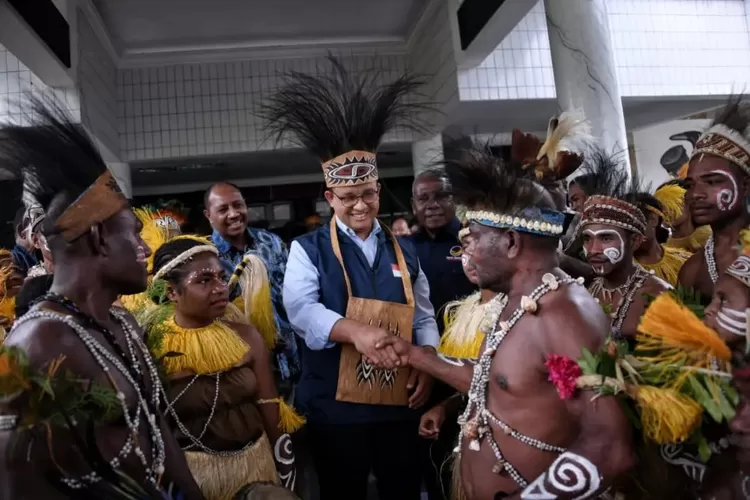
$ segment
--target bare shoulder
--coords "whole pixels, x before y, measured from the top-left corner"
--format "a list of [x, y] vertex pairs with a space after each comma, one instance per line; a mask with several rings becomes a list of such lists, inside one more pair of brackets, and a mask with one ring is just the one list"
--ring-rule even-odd
[[265, 348], [265, 344], [261, 335], [257, 329], [253, 325], [245, 323], [229, 321], [224, 322], [234, 330], [239, 336], [239, 337], [253, 349]]
[[50, 362], [63, 356], [62, 368], [74, 374], [84, 377], [94, 377], [100, 374], [100, 370], [83, 342], [73, 329], [58, 319], [50, 318], [34, 318], [17, 325], [8, 336], [5, 341], [4, 346], [19, 348], [26, 353], [31, 366], [37, 369], [45, 367]]
[[705, 260], [703, 252], [699, 251], [691, 256], [683, 265], [679, 273], [678, 280], [679, 284], [686, 287], [694, 287], [698, 280], [699, 275], [701, 271], [705, 266]]
[[610, 331], [610, 322], [598, 303], [588, 292], [583, 285], [573, 283], [559, 288], [540, 300], [539, 309], [537, 313], [540, 323], [539, 331], [542, 348], [545, 353], [566, 355], [574, 359], [579, 357], [584, 346], [590, 350], [599, 350]]

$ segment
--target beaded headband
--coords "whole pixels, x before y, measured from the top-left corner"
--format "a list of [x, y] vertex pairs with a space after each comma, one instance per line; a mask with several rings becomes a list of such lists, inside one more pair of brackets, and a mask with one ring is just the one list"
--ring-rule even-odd
[[559, 237], [564, 232], [565, 222], [565, 214], [554, 210], [532, 207], [528, 207], [516, 215], [500, 214], [495, 212], [474, 210], [466, 212], [465, 216], [468, 221], [491, 227], [503, 229], [512, 229], [522, 232], [544, 236]]
[[750, 142], [738, 132], [722, 124], [716, 124], [709, 128], [698, 140], [691, 156], [691, 160], [697, 156], [705, 154], [709, 154], [723, 158], [739, 166], [744, 171], [746, 175], [750, 175]]
[[594, 224], [601, 224], [618, 227], [640, 235], [644, 235], [646, 228], [646, 222], [644, 214], [637, 206], [619, 199], [608, 196], [598, 195], [593, 195], [587, 199], [584, 205], [581, 221], [578, 227], [580, 229], [587, 225]]
[[730, 266], [726, 271], [727, 274], [742, 282], [745, 286], [750, 287], [750, 257], [741, 254]]
[[72, 242], [84, 234], [94, 225], [105, 221], [120, 211], [128, 207], [128, 201], [120, 189], [111, 172], [107, 170], [72, 203], [60, 216], [55, 222], [54, 230], [61, 233], [66, 242]]
[[215, 246], [207, 244], [193, 247], [179, 255], [162, 267], [154, 276], [154, 281], [165, 278], [164, 277], [176, 268], [192, 259], [194, 257], [199, 254], [208, 252], [218, 256], [218, 250]]
[[327, 188], [340, 187], [346, 187], [355, 186], [378, 180], [378, 173], [375, 153], [364, 151], [354, 150], [342, 154], [322, 164], [326, 185]]

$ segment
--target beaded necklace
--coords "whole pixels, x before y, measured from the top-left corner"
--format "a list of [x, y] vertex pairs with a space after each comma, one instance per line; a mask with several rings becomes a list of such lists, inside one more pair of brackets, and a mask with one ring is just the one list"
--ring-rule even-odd
[[[147, 398], [148, 393], [142, 390], [143, 381], [133, 375], [133, 367], [126, 366], [127, 362], [102, 345], [82, 324], [74, 320], [72, 316], [51, 311], [38, 309], [28, 313], [18, 320], [13, 328], [34, 319], [50, 319], [62, 322], [74, 331], [105, 374], [109, 375], [111, 363], [135, 390], [137, 402], [131, 416], [124, 393], [115, 386], [125, 422], [130, 432], [120, 451], [108, 463], [114, 469], [118, 469], [123, 461], [133, 452], [139, 459], [145, 470], [145, 477], [148, 482], [158, 487], [161, 477], [164, 472], [165, 454], [165, 446], [157, 418], [159, 414], [152, 409], [159, 407], [160, 396], [163, 390], [157, 369], [145, 345], [122, 312], [112, 309], [110, 313], [124, 331], [127, 346], [136, 364], [135, 346], [143, 354], [153, 389], [151, 402]], [[71, 489], [82, 489], [89, 485], [99, 482], [102, 478], [98, 473], [92, 471], [78, 478], [64, 477], [60, 480]], [[141, 414], [145, 412], [145, 419], [150, 429], [151, 445], [151, 465], [139, 445]], [[135, 372], [140, 374], [139, 366]], [[110, 375], [110, 380], [115, 383]]]
[[494, 415], [487, 406], [487, 398], [492, 360], [496, 352], [509, 332], [526, 313], [536, 311], [538, 300], [547, 293], [558, 289], [561, 284], [566, 285], [575, 282], [583, 285], [583, 279], [574, 280], [570, 278], [559, 280], [551, 273], [545, 273], [542, 278], [542, 283], [527, 297], [522, 297], [521, 303], [508, 320], [499, 322], [495, 330], [486, 339], [485, 349], [475, 366], [471, 384], [468, 395], [468, 405], [458, 421], [462, 429], [459, 435], [459, 442], [456, 449], [460, 455], [464, 437], [470, 438], [469, 450], [474, 451], [480, 450], [482, 440], [486, 438], [495, 456], [496, 462], [492, 468], [493, 473], [499, 474], [503, 471], [507, 472], [521, 488], [525, 488], [529, 484], [511, 463], [506, 460], [493, 436], [491, 424], [498, 426], [505, 434], [518, 440], [527, 445], [545, 451], [563, 453], [566, 449], [546, 443], [518, 432]]
[[635, 272], [631, 274], [626, 283], [612, 289], [608, 289], [604, 286], [602, 277], [596, 278], [589, 288], [589, 293], [596, 298], [601, 292], [606, 297], [608, 292], [610, 296], [614, 292], [620, 292], [620, 298], [612, 317], [611, 327], [616, 338], [621, 337], [621, 330], [630, 308], [634, 300], [636, 292], [644, 285], [646, 281], [653, 273], [645, 270], [637, 265]]
[[712, 234], [707, 241], [704, 250], [704, 256], [706, 261], [709, 274], [710, 278], [714, 284], [718, 281], [719, 275], [717, 265], [715, 259], [715, 246], [713, 234]]

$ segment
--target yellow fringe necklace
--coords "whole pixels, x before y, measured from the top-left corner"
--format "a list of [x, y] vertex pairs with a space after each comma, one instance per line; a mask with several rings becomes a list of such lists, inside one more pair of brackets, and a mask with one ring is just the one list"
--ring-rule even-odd
[[688, 251], [667, 245], [662, 245], [663, 256], [658, 263], [651, 264], [640, 262], [638, 263], [648, 271], [653, 271], [656, 276], [670, 284], [672, 287], [676, 287], [678, 283], [678, 277], [680, 270], [684, 264], [691, 255]]
[[220, 321], [215, 321], [206, 327], [191, 329], [181, 327], [175, 323], [173, 315], [164, 321], [164, 334], [158, 350], [155, 354], [162, 362], [168, 374], [187, 371], [200, 375], [222, 372], [234, 367], [243, 360], [251, 348], [232, 328]]

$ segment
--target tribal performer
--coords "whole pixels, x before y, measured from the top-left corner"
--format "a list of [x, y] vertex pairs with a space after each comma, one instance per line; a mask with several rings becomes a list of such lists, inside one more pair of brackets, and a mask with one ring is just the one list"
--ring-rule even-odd
[[736, 247], [740, 231], [750, 224], [747, 201], [750, 176], [750, 102], [734, 97], [711, 126], [699, 139], [692, 154], [686, 179], [687, 192], [686, 197], [694, 225], [710, 225], [713, 232], [703, 251], [692, 256], [681, 269], [679, 281], [684, 287], [696, 290], [706, 297], [712, 297], [714, 287], [721, 274], [734, 262], [738, 255]]
[[677, 287], [679, 271], [691, 254], [685, 250], [668, 245], [669, 231], [664, 225], [666, 217], [662, 203], [653, 195], [646, 193], [639, 193], [636, 197], [645, 217], [646, 227], [642, 244], [634, 251], [634, 256], [638, 264], [658, 278], [666, 282], [672, 287]]
[[13, 260], [13, 255], [10, 250], [0, 249], [0, 343], [1, 345], [6, 333], [10, 328], [15, 320], [15, 307], [16, 297], [19, 293], [23, 282], [23, 277], [18, 270]]
[[[47, 213], [40, 229], [49, 246], [56, 266], [52, 290], [15, 324], [5, 341], [5, 347], [20, 349], [32, 370], [51, 370], [51, 364], [81, 381], [112, 390], [114, 418], [94, 421], [93, 412], [50, 428], [27, 427], [23, 417], [30, 406], [22, 394], [4, 401], [0, 408], [0, 456], [4, 457], [2, 476], [7, 498], [87, 498], [87, 491], [103, 481], [102, 468], [109, 470], [107, 481], [117, 477], [119, 472], [133, 479], [138, 486], [154, 493], [160, 486], [181, 494], [187, 499], [203, 498], [190, 473], [185, 458], [160, 412], [162, 388], [157, 368], [132, 317], [111, 306], [119, 294], [138, 293], [147, 286], [145, 260], [149, 254], [138, 234], [140, 227], [126, 200], [93, 144], [80, 125], [73, 124], [56, 103], [34, 97], [28, 117], [31, 127], [7, 125], [0, 130], [0, 162], [19, 178], [25, 178], [26, 193]], [[90, 458], [74, 438], [88, 431], [102, 455], [95, 472]]]
[[[290, 435], [302, 422], [278, 395], [272, 371], [270, 351], [257, 329], [251, 325], [226, 319], [229, 296], [228, 279], [218, 258], [218, 250], [208, 240], [194, 236], [178, 236], [159, 247], [154, 254], [153, 279], [148, 294], [159, 306], [143, 310], [137, 317], [145, 325], [148, 342], [156, 358], [160, 360], [170, 381], [168, 391], [168, 416], [175, 422], [178, 441], [185, 451], [190, 469], [208, 500], [230, 500], [244, 486], [255, 481], [282, 481], [286, 487], [294, 490], [296, 475]], [[261, 267], [262, 278], [267, 280], [266, 269]]]
[[[376, 341], [396, 335], [410, 343], [435, 347], [439, 339], [427, 281], [411, 241], [393, 236], [387, 225], [377, 221], [380, 187], [375, 153], [384, 135], [396, 125], [419, 129], [419, 114], [428, 107], [412, 100], [423, 81], [411, 76], [402, 76], [391, 83], [379, 84], [380, 76], [375, 71], [354, 78], [337, 58], [330, 58], [333, 71], [319, 77], [298, 73], [289, 75], [280, 91], [271, 98], [263, 113], [269, 127], [280, 136], [287, 133], [321, 160], [326, 186], [325, 196], [335, 213], [329, 224], [292, 242], [284, 279], [283, 302], [298, 336], [302, 338], [302, 376], [296, 391], [297, 407], [306, 411], [312, 458], [317, 469], [321, 498], [355, 500], [366, 499], [368, 475], [373, 470], [381, 500], [417, 500], [420, 495], [420, 476], [414, 468], [419, 456], [418, 411], [430, 395], [432, 378], [415, 370], [396, 368], [397, 355], [391, 350], [376, 350]], [[376, 361], [387, 369], [375, 369]]]
[[612, 331], [615, 338], [634, 339], [640, 318], [645, 309], [647, 296], [655, 297], [670, 288], [668, 284], [644, 269], [634, 261], [635, 250], [641, 246], [647, 229], [646, 217], [638, 204], [638, 181], [629, 178], [625, 169], [613, 158], [596, 153], [586, 166], [586, 173], [595, 179], [597, 194], [589, 197], [584, 204], [581, 220], [576, 231], [583, 243], [584, 254], [596, 277], [589, 286], [589, 291], [610, 314]]
[[695, 228], [690, 212], [686, 207], [685, 199], [687, 191], [684, 186], [684, 180], [676, 179], [664, 183], [655, 190], [654, 196], [661, 204], [663, 208], [664, 222], [671, 228], [671, 234], [666, 244], [671, 247], [680, 249], [693, 254], [703, 249], [711, 234], [711, 227], [706, 225]]
[[[448, 303], [445, 308], [444, 317], [445, 331], [441, 337], [438, 352], [447, 356], [459, 358], [478, 358], [486, 335], [497, 321], [497, 316], [504, 306], [504, 299], [491, 289], [483, 289], [461, 300]], [[454, 483], [449, 460], [459, 431], [455, 419], [463, 409], [463, 396], [459, 393], [455, 393], [437, 404], [423, 415], [420, 421], [419, 433], [423, 438], [436, 440], [430, 447], [431, 465], [436, 468], [441, 484], [442, 492], [430, 492], [431, 498], [451, 498], [451, 489], [460, 489], [460, 481]], [[459, 230], [459, 238], [462, 244], [462, 265], [464, 273], [473, 285], [477, 285], [477, 278], [474, 266], [468, 263], [469, 256], [466, 252], [470, 239], [468, 226]], [[459, 491], [453, 491], [453, 497], [460, 495]]]
[[[469, 500], [561, 498], [596, 498], [614, 479], [632, 466], [634, 459], [628, 422], [614, 397], [603, 396], [594, 400], [588, 390], [576, 394], [558, 389], [548, 381], [548, 374], [563, 355], [576, 359], [584, 348], [595, 351], [602, 346], [610, 326], [606, 317], [585, 288], [557, 268], [559, 239], [564, 232], [565, 214], [552, 209], [553, 201], [540, 185], [503, 166], [500, 160], [481, 150], [464, 159], [445, 163], [457, 202], [467, 205], [470, 225], [469, 264], [475, 267], [479, 287], [507, 295], [507, 304], [486, 339], [478, 360], [453, 358], [389, 337], [378, 342], [378, 348], [394, 347], [403, 362], [438, 377], [468, 395], [468, 406], [460, 420], [462, 431], [458, 448], [463, 485]], [[553, 168], [560, 160], [554, 151], [548, 168]]]

